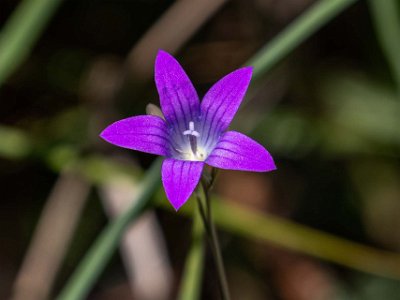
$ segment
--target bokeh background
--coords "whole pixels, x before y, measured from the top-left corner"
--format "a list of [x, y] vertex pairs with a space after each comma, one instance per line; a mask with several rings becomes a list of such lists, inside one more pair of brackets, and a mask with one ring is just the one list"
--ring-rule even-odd
[[[153, 78], [153, 64], [157, 49], [162, 48], [174, 54], [184, 67], [201, 95], [222, 76], [241, 66], [255, 61], [253, 56], [319, 1], [309, 0], [179, 0], [67, 0], [63, 1], [1, 0], [0, 5], [0, 233], [0, 299], [55, 299], [101, 230], [111, 219], [134, 201], [143, 175], [154, 160], [153, 156], [109, 146], [97, 136], [104, 127], [115, 120], [144, 112], [148, 103], [159, 104]], [[262, 143], [275, 158], [279, 170], [268, 174], [220, 171], [214, 191], [221, 203], [214, 216], [221, 223], [220, 238], [233, 299], [330, 300], [400, 299], [400, 233], [400, 170], [399, 166], [400, 126], [400, 13], [398, 0], [360, 1], [348, 6], [329, 20], [270, 68], [256, 66], [258, 73], [232, 126]], [[191, 203], [185, 212], [173, 213], [161, 189], [152, 197], [153, 203], [138, 221], [129, 227], [120, 248], [89, 292], [88, 299], [176, 299], [184, 276], [184, 265], [191, 242]], [[200, 299], [219, 299], [217, 277], [211, 254], [206, 250]], [[22, 39], [16, 41], [25, 24], [29, 24]], [[31, 22], [36, 17], [44, 24]]]

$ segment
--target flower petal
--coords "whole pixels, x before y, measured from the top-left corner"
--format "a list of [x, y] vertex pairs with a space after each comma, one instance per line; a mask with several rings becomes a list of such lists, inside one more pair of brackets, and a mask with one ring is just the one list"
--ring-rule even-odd
[[181, 133], [186, 130], [190, 121], [194, 121], [199, 117], [200, 111], [200, 102], [196, 91], [187, 75], [181, 66], [171, 55], [164, 51], [160, 50], [157, 55], [155, 65], [155, 80], [160, 99], [160, 103], [162, 111], [167, 121]]
[[162, 167], [162, 180], [165, 191], [168, 199], [175, 209], [178, 210], [188, 199], [192, 193], [199, 182], [202, 171], [204, 164], [203, 162], [189, 161], [185, 161], [169, 158], [164, 160]]
[[126, 148], [159, 155], [169, 155], [169, 136], [167, 127], [165, 121], [159, 117], [155, 116], [137, 116], [120, 120], [108, 126], [100, 135], [103, 139], [112, 144]]
[[250, 82], [253, 67], [244, 67], [233, 72], [227, 75], [214, 84], [206, 94], [201, 104], [201, 110], [203, 121], [203, 127], [201, 131], [203, 133], [202, 140], [202, 144], [208, 144], [209, 141], [215, 140], [215, 137], [227, 129], [235, 114], [238, 109]]
[[277, 169], [273, 160], [273, 159], [266, 149], [261, 145], [245, 135], [234, 131], [228, 131], [223, 135], [210, 155], [207, 159], [206, 163], [217, 168], [237, 170], [261, 172], [270, 171]]

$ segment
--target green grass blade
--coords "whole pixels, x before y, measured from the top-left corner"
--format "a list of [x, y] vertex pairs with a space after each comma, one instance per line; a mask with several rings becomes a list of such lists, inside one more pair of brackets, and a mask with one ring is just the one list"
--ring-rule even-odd
[[317, 2], [285, 28], [283, 32], [278, 35], [256, 54], [246, 65], [254, 66], [253, 77], [254, 78], [260, 77], [269, 70], [319, 29], [357, 0], [322, 0]]
[[[229, 232], [247, 239], [258, 240], [276, 245], [306, 254], [360, 271], [395, 279], [400, 279], [400, 253], [396, 253], [375, 248], [338, 237], [273, 215], [267, 215], [257, 211], [251, 210], [240, 205], [228, 203], [222, 199], [214, 197], [212, 202], [216, 225], [220, 228]], [[179, 213], [190, 216], [194, 213], [191, 205], [185, 205], [180, 209]], [[172, 210], [164, 196], [159, 198], [158, 205], [168, 210]], [[193, 198], [191, 202], [195, 202]]]
[[51, 18], [63, 0], [23, 0], [13, 13], [5, 25], [0, 33], [0, 88], [4, 82], [12, 73], [24, 60], [27, 57], [35, 43], [41, 34]]
[[201, 286], [203, 272], [204, 262], [204, 228], [199, 211], [196, 206], [191, 214], [193, 214], [192, 242], [191, 247], [187, 256], [186, 260], [178, 297], [179, 300], [185, 300], [189, 299], [196, 300], [200, 298]]
[[399, 0], [369, 0], [369, 4], [370, 10], [377, 35], [377, 36], [387, 60], [396, 84], [398, 93], [400, 94], [400, 19], [399, 15], [400, 11]]
[[12, 127], [0, 125], [0, 157], [1, 157], [13, 160], [16, 159], [23, 159], [31, 153], [32, 149], [32, 142], [28, 135], [23, 131]]

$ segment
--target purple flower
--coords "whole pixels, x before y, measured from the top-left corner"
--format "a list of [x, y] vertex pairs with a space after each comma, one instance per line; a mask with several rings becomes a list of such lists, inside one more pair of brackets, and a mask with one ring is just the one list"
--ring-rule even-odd
[[131, 117], [116, 122], [107, 127], [100, 136], [108, 142], [121, 147], [164, 156], [166, 157], [162, 166], [162, 180], [167, 197], [177, 211], [187, 201], [198, 183], [205, 163], [214, 167], [225, 169], [261, 172], [270, 171], [276, 169], [273, 159], [265, 148], [245, 135], [234, 131], [227, 131], [229, 125], [239, 107], [250, 82], [253, 67], [245, 67], [228, 74], [211, 87], [200, 104], [198, 96], [190, 80], [178, 62], [168, 53], [160, 50], [157, 55], [155, 66], [155, 80], [160, 98], [161, 108], [165, 119], [159, 116], [147, 115]]

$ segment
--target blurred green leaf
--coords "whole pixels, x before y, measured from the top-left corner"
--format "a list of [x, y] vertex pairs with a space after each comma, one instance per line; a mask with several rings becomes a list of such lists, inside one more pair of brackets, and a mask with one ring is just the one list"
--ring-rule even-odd
[[358, 193], [362, 202], [362, 211], [365, 228], [369, 237], [380, 244], [393, 249], [400, 249], [400, 237], [397, 232], [392, 229], [400, 227], [400, 174], [398, 165], [391, 160], [365, 158], [352, 161], [349, 168], [353, 184]]
[[[333, 124], [339, 128], [342, 136], [351, 135], [350, 140], [353, 136], [356, 140], [362, 138], [368, 142], [379, 143], [385, 145], [400, 145], [400, 136], [399, 132], [400, 124], [400, 102], [397, 100], [395, 92], [383, 85], [364, 76], [355, 75], [348, 72], [333, 73], [333, 74], [320, 83], [320, 88], [319, 95], [326, 105], [324, 117], [324, 122]], [[338, 144], [338, 141], [331, 140], [332, 143]], [[329, 133], [325, 135], [329, 138]], [[360, 143], [361, 146], [366, 143]]]
[[204, 248], [204, 228], [200, 214], [197, 207], [191, 207], [195, 210], [193, 211], [192, 226], [192, 237], [191, 246], [188, 254], [186, 258], [182, 279], [178, 296], [178, 300], [184, 300], [188, 299], [195, 300], [200, 299], [201, 293], [201, 287], [204, 264], [205, 249]]
[[298, 112], [291, 110], [276, 109], [263, 119], [257, 126], [252, 135], [253, 137], [264, 145], [273, 153], [279, 154], [283, 156], [300, 157], [307, 154], [318, 146], [320, 142], [319, 132], [318, 131], [313, 124], [313, 120]]
[[323, 26], [348, 7], [358, 0], [318, 0], [309, 9], [304, 12], [290, 24], [278, 35], [268, 43], [254, 56], [245, 64], [254, 66], [253, 78], [259, 78], [273, 67], [282, 59], [294, 50], [298, 46]]
[[[400, 279], [400, 253], [397, 253], [381, 250], [344, 239], [276, 216], [264, 214], [235, 204], [230, 204], [216, 197], [213, 197], [212, 204], [216, 223], [218, 227], [245, 238], [258, 240], [271, 243], [332, 262], [365, 272], [392, 278]], [[179, 213], [190, 216], [193, 212], [193, 207], [194, 199], [190, 199], [187, 204], [180, 209]], [[164, 193], [158, 193], [158, 205], [171, 211], [171, 206], [165, 197]]]
[[0, 126], [0, 156], [9, 159], [21, 159], [25, 157], [30, 154], [32, 148], [32, 144], [30, 139], [27, 134], [23, 131], [15, 128], [14, 127]]
[[341, 300], [376, 300], [380, 299], [395, 300], [400, 299], [400, 286], [398, 281], [391, 280], [383, 278], [379, 278], [370, 276], [358, 276], [356, 283], [352, 285], [350, 290], [348, 286], [342, 285], [339, 289], [337, 297], [334, 299]]
[[384, 53], [386, 57], [397, 87], [398, 96], [400, 96], [400, 38], [400, 8], [398, 0], [369, 0], [369, 6], [377, 35]]
[[51, 168], [56, 171], [59, 172], [65, 168], [77, 162], [79, 155], [79, 153], [75, 146], [69, 145], [59, 145], [51, 149], [46, 157], [47, 163], [50, 167]]
[[45, 28], [50, 19], [56, 11], [62, 0], [23, 0], [18, 6], [5, 25], [0, 33], [0, 88], [4, 82], [26, 58], [29, 54], [35, 43]]
[[37, 135], [43, 138], [42, 143], [45, 144], [52, 144], [60, 142], [64, 143], [69, 142], [81, 146], [89, 143], [88, 138], [88, 132], [90, 117], [88, 110], [80, 106], [76, 106], [64, 110], [50, 119], [41, 120], [35, 124], [35, 131]]

